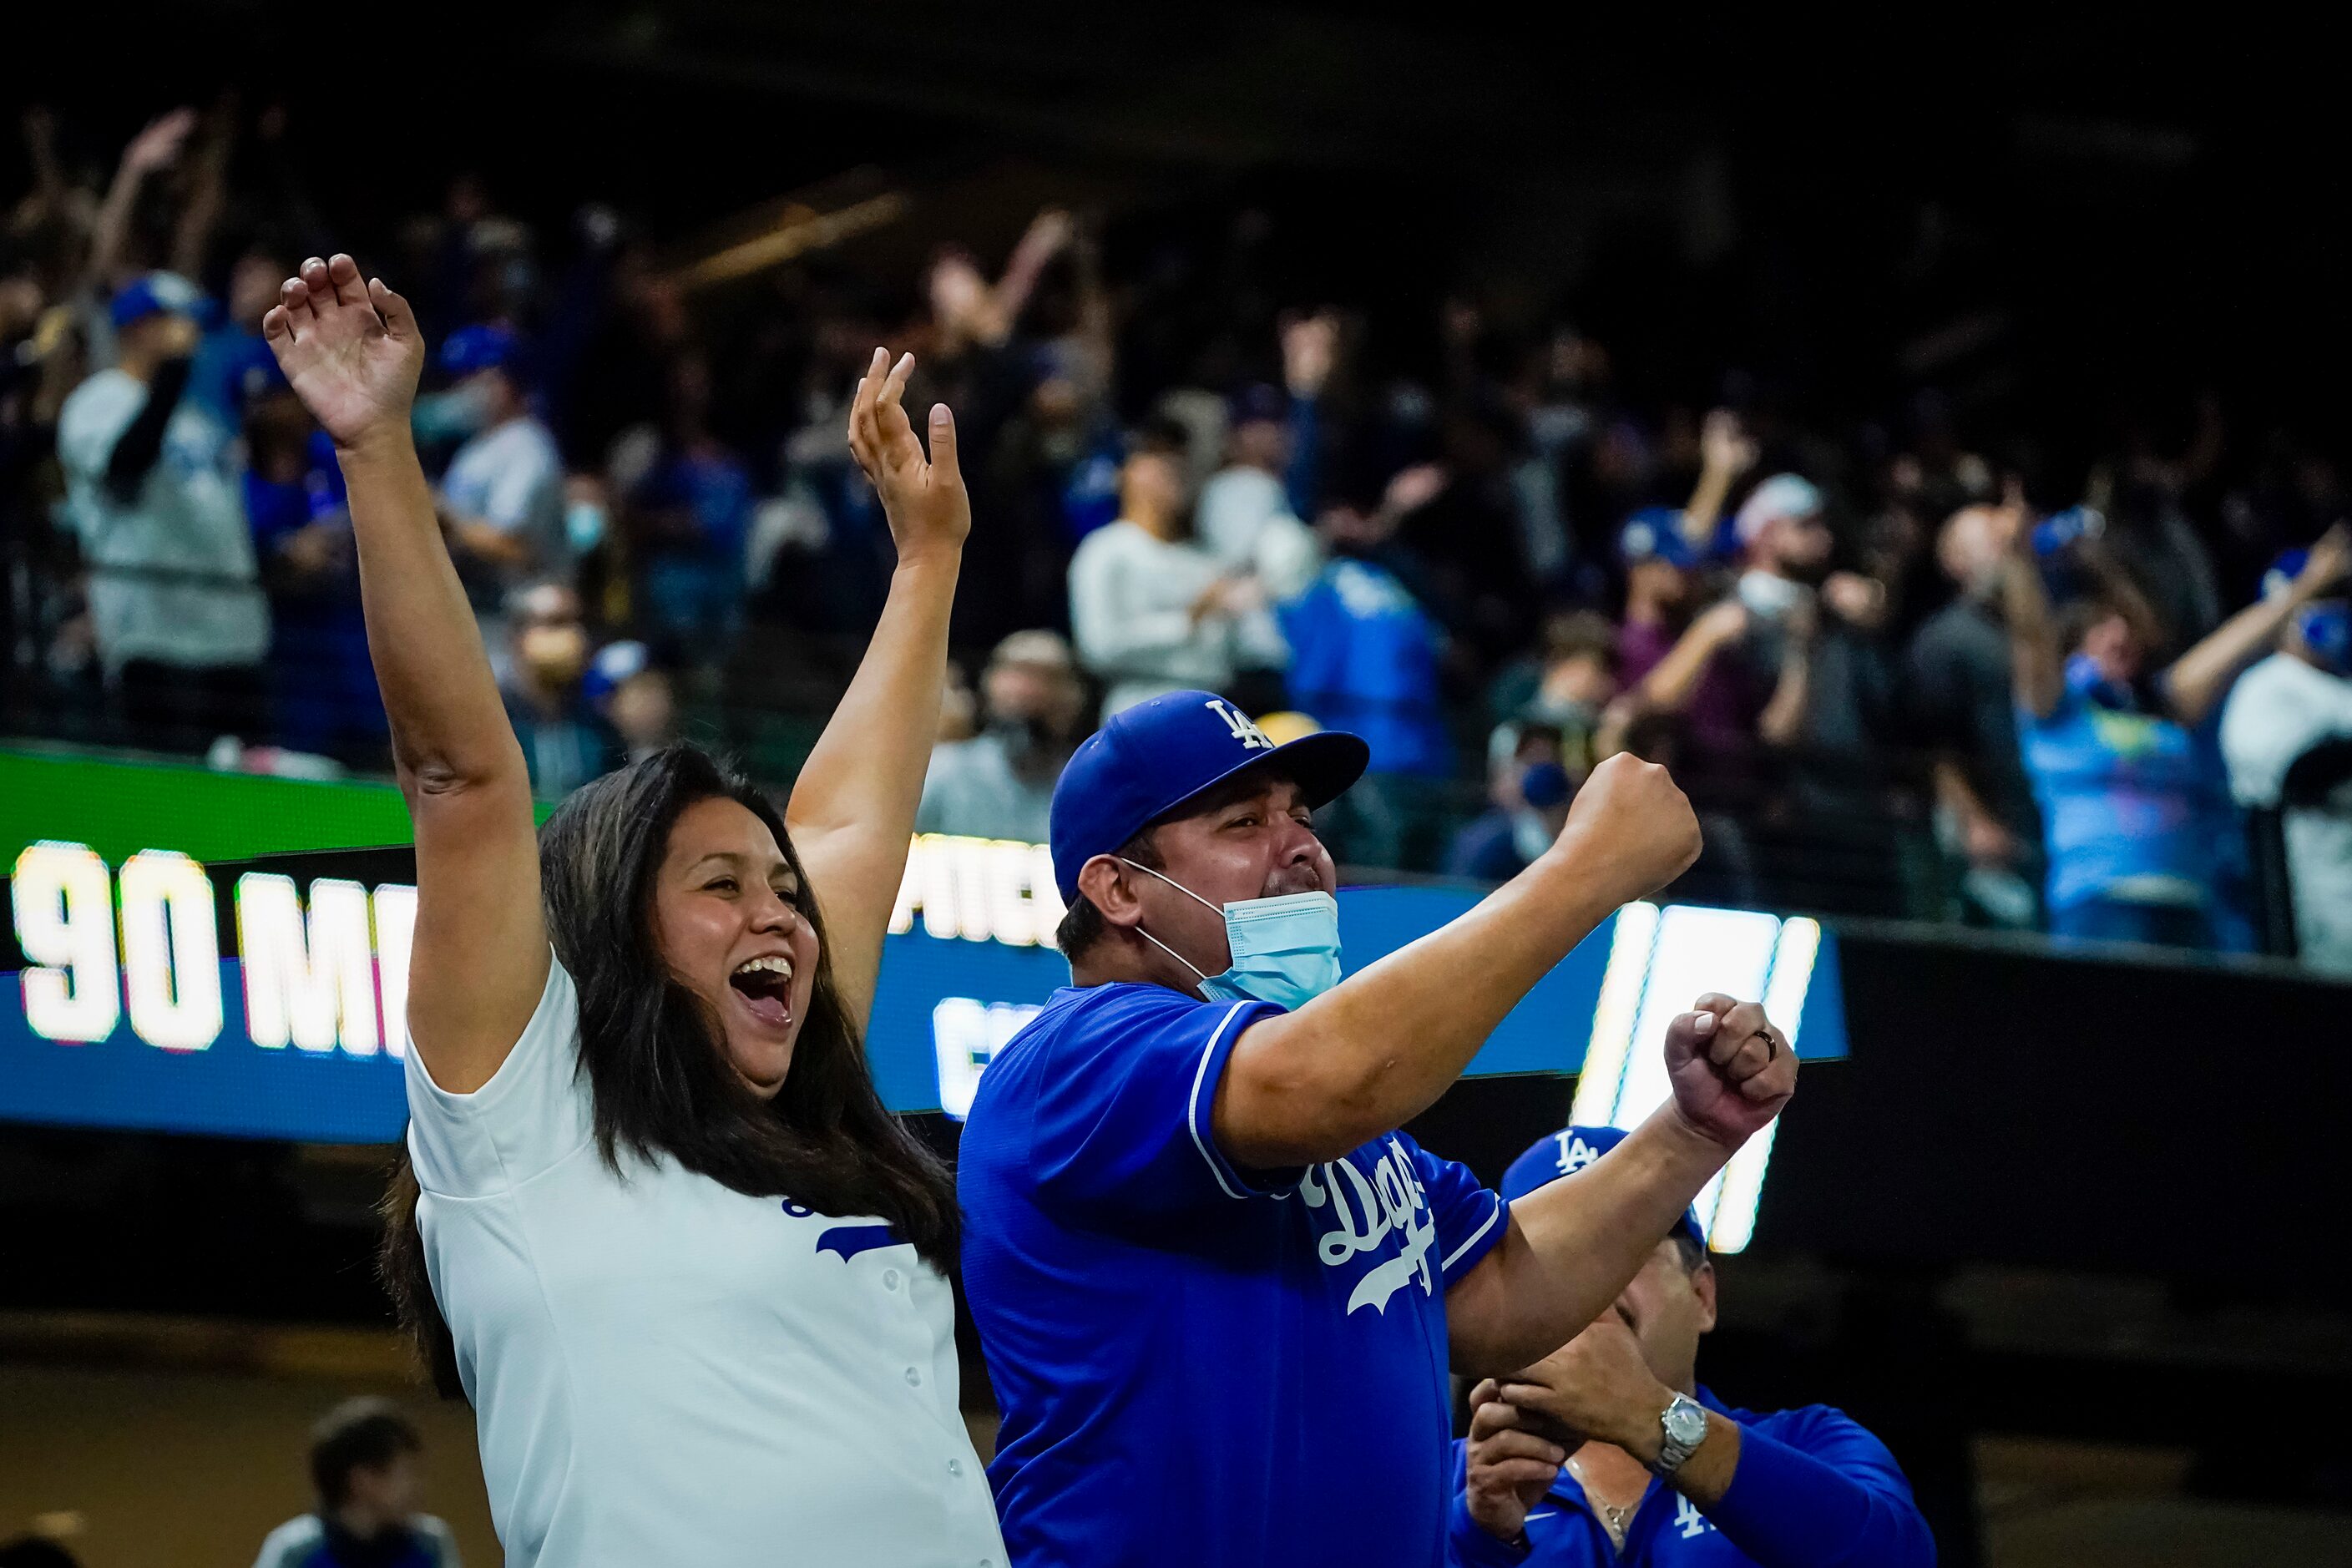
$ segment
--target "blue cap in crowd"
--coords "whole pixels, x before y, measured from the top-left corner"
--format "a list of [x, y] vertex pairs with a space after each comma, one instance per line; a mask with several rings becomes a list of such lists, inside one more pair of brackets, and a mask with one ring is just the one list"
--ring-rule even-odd
[[1557, 762], [1546, 761], [1534, 763], [1527, 768], [1520, 779], [1520, 795], [1528, 805], [1540, 810], [1557, 806], [1568, 801], [1574, 793], [1573, 783], [1563, 765]]
[[1684, 515], [1679, 509], [1658, 505], [1641, 508], [1630, 515], [1621, 529], [1617, 545], [1621, 561], [1627, 567], [1653, 558], [1685, 571], [1700, 563], [1701, 554], [1689, 542], [1684, 531]]
[[[2326, 600], [2304, 606], [2294, 616], [2295, 626], [2310, 651], [2329, 669], [2342, 675], [2352, 675], [2352, 610], [2348, 610], [2339, 589]], [[2265, 573], [2261, 584], [2262, 598], [2268, 600], [2289, 592], [2308, 563], [2309, 549], [2296, 548], [2281, 552]]]
[[[1553, 1181], [1584, 1169], [1627, 1137], [1625, 1131], [1611, 1126], [1572, 1125], [1536, 1142], [1508, 1166], [1498, 1189], [1505, 1203], [1514, 1202]], [[1695, 1208], [1689, 1208], [1678, 1222], [1675, 1229], [1704, 1247], [1706, 1237]]]
[[601, 709], [617, 689], [650, 667], [650, 653], [645, 643], [635, 640], [619, 640], [608, 644], [595, 653], [582, 679], [582, 695], [592, 706]]
[[446, 338], [440, 352], [440, 368], [452, 376], [464, 377], [487, 369], [502, 369], [513, 374], [520, 369], [523, 354], [521, 341], [512, 330], [494, 322], [463, 327]]
[[1288, 418], [1289, 402], [1287, 395], [1279, 388], [1263, 383], [1247, 385], [1229, 402], [1228, 413], [1231, 424], [1237, 426], [1255, 422], [1284, 423]]
[[1192, 797], [1247, 769], [1261, 767], [1282, 773], [1299, 784], [1310, 807], [1327, 804], [1354, 783], [1369, 764], [1369, 747], [1359, 736], [1340, 731], [1318, 731], [1278, 746], [1234, 704], [1204, 689], [1166, 693], [1119, 711], [1078, 746], [1055, 785], [1050, 810], [1051, 855], [1059, 890], [1066, 902], [1076, 898], [1078, 872], [1094, 856], [1115, 853], [1141, 829]]
[[149, 317], [161, 314], [200, 317], [205, 300], [201, 290], [181, 275], [159, 270], [140, 277], [116, 293], [110, 305], [110, 324], [119, 331]]
[[2289, 591], [2306, 567], [2310, 553], [2307, 548], [2297, 547], [2282, 552], [2267, 569], [2261, 582], [2261, 597], [2266, 600], [2281, 595]]

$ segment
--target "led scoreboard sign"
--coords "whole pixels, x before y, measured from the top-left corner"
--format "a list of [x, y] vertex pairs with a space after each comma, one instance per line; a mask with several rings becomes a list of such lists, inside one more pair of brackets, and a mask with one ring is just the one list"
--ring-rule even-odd
[[[47, 838], [22, 844], [5, 889], [10, 920], [0, 931], [0, 1119], [325, 1142], [393, 1142], [405, 1124], [402, 1058], [415, 889], [409, 849], [325, 850], [207, 864], [173, 848], [140, 847], [112, 862], [89, 842]], [[1576, 1119], [1631, 1125], [1665, 1095], [1658, 1047], [1666, 1021], [1703, 990], [1762, 996], [1807, 1058], [1843, 1055], [1846, 1046], [1834, 941], [1813, 921], [1757, 912], [1633, 904], [1572, 952], [1497, 1028], [1469, 1069], [1475, 1074], [1580, 1072]], [[988, 1060], [1069, 976], [1051, 938], [1063, 912], [1045, 849], [1024, 843], [928, 836], [914, 841], [889, 935], [867, 1048], [878, 1089], [892, 1109], [964, 1114]], [[1434, 929], [1476, 901], [1473, 889], [1372, 886], [1341, 892], [1341, 918], [1349, 973]], [[1701, 1200], [1716, 1246], [1744, 1246], [1770, 1143], [1759, 1138]]]

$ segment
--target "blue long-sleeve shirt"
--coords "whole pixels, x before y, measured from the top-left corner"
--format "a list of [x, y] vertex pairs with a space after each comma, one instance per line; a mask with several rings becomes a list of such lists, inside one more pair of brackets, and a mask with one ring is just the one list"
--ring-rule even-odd
[[1526, 1516], [1524, 1548], [1497, 1540], [1469, 1518], [1464, 1494], [1465, 1444], [1454, 1444], [1454, 1499], [1449, 1521], [1449, 1563], [1453, 1568], [1934, 1568], [1935, 1544], [1900, 1468], [1884, 1445], [1844, 1414], [1822, 1405], [1764, 1414], [1728, 1409], [1702, 1386], [1697, 1401], [1741, 1427], [1741, 1453], [1730, 1488], [1712, 1510], [1703, 1515], [1690, 1500], [1654, 1479], [1631, 1521], [1623, 1551], [1618, 1553], [1574, 1476], [1564, 1467], [1550, 1492]]

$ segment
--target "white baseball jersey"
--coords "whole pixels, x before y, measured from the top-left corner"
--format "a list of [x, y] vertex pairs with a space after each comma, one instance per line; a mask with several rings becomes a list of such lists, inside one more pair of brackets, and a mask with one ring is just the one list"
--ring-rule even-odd
[[785, 1198], [744, 1196], [664, 1158], [612, 1171], [595, 1147], [589, 1085], [578, 1067], [578, 1001], [572, 978], [555, 963], [526, 1031], [495, 1077], [472, 1095], [449, 1094], [432, 1082], [414, 1049], [408, 1054], [409, 1146], [422, 1194], [417, 1215], [436, 1298], [454, 1334], [461, 1376], [475, 1411], [490, 1507], [509, 1564], [837, 1564], [1005, 1565], [987, 1480], [961, 1419], [950, 1284], [876, 1218], [815, 1215]]

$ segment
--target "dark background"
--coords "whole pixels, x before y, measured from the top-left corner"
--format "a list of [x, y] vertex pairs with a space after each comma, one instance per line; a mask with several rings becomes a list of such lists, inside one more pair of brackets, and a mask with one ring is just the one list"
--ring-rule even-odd
[[[464, 170], [479, 172], [503, 205], [556, 225], [590, 198], [613, 202], [656, 235], [681, 240], [758, 202], [871, 164], [937, 199], [1013, 163], [1117, 208], [1248, 205], [1266, 213], [1300, 302], [1426, 301], [1434, 288], [1477, 288], [1501, 314], [1563, 304], [1612, 348], [1632, 389], [1709, 398], [1728, 363], [1754, 376], [1764, 395], [1818, 411], [1884, 407], [1887, 392], [1934, 387], [1970, 416], [2089, 447], [2123, 423], [2184, 423], [2189, 396], [2219, 389], [2241, 423], [2333, 434], [2342, 421], [2347, 237], [2336, 63], [2315, 30], [2206, 14], [2192, 29], [2117, 18], [1874, 16], [1822, 25], [1679, 12], [1519, 18], [1418, 7], [689, 5], [278, 8], [231, 3], [47, 14], [31, 25], [9, 96], [59, 108], [68, 155], [107, 166], [127, 135], [163, 107], [236, 89], [248, 110], [286, 106], [290, 167], [371, 245]], [[1008, 243], [1025, 209], [961, 237]]]

